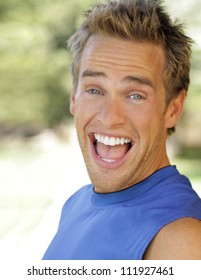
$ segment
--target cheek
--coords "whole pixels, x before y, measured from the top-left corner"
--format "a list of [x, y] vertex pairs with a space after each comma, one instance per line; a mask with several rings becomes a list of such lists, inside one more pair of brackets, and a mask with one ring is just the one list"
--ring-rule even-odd
[[78, 130], [79, 129], [83, 129], [90, 121], [94, 115], [94, 113], [93, 106], [87, 102], [82, 98], [78, 98], [75, 102], [74, 107], [74, 116], [75, 124]]
[[141, 139], [142, 140], [153, 142], [153, 139], [157, 138], [157, 135], [162, 134], [165, 130], [165, 124], [164, 115], [163, 113], [158, 111], [158, 108], [154, 108], [156, 109], [148, 110], [144, 110], [142, 111], [136, 116], [135, 121], [135, 127], [138, 132]]
[[80, 121], [87, 121], [92, 119], [90, 118], [96, 117], [98, 113], [102, 111], [104, 107], [104, 104], [98, 99], [93, 97], [92, 99], [84, 94], [80, 94], [75, 101], [74, 110], [74, 116], [83, 119]]

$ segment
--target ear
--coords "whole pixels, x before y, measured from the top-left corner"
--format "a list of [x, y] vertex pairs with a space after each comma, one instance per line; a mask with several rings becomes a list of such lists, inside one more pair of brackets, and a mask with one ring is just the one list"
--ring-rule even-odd
[[182, 114], [184, 106], [184, 103], [186, 95], [186, 90], [182, 90], [179, 95], [172, 99], [172, 100], [166, 109], [165, 118], [166, 124], [166, 129], [174, 127], [177, 123], [179, 119]]
[[73, 84], [72, 89], [72, 90], [70, 98], [70, 111], [73, 116], [74, 116], [75, 110], [75, 87]]

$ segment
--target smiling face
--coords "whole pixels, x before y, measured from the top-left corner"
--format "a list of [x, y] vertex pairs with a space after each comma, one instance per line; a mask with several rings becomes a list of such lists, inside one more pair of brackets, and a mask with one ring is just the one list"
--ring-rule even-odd
[[98, 36], [92, 36], [89, 40], [82, 55], [78, 82], [72, 93], [71, 102], [71, 112], [74, 116], [79, 142], [90, 178], [97, 192], [111, 192], [120, 190], [135, 184], [149, 176], [158, 169], [168, 165], [169, 163], [166, 153], [166, 147], [167, 128], [175, 125], [177, 119], [174, 115], [175, 108], [175, 104], [171, 103], [166, 109], [165, 100], [165, 90], [163, 82], [163, 76], [165, 64], [164, 54], [162, 48], [153, 44], [122, 40], [113, 38]]

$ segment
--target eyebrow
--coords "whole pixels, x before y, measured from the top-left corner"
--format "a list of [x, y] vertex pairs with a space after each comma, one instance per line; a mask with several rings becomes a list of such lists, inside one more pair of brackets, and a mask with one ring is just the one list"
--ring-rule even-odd
[[150, 79], [143, 77], [131, 76], [128, 76], [124, 77], [122, 81], [125, 82], [134, 82], [139, 84], [146, 85], [154, 89], [155, 89], [155, 87], [153, 83]]
[[[155, 89], [153, 82], [149, 79], [144, 77], [141, 77], [133, 76], [130, 75], [125, 77], [122, 80], [122, 82], [130, 83], [137, 83], [142, 85], [146, 85], [154, 89]], [[86, 77], [90, 77], [94, 78], [98, 77], [107, 78], [107, 76], [104, 72], [98, 71], [89, 70], [85, 70], [82, 74], [81, 76], [82, 78]]]
[[96, 71], [89, 70], [85, 70], [82, 74], [81, 76], [82, 78], [87, 77], [102, 77], [106, 78], [107, 76], [104, 72]]

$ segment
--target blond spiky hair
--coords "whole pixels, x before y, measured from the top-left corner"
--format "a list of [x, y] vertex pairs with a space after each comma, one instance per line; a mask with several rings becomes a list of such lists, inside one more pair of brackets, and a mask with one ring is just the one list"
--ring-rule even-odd
[[[127, 40], [135, 40], [149, 42], [154, 44], [161, 45], [164, 50], [166, 61], [163, 78], [166, 91], [166, 105], [185, 88], [187, 92], [190, 81], [190, 76], [189, 78], [192, 39], [185, 35], [183, 28], [183, 24], [171, 20], [163, 5], [163, 1], [157, 0], [119, 0], [117, 1], [110, 1], [104, 4], [99, 4], [93, 7], [89, 10], [85, 12], [85, 20], [75, 34], [69, 39], [68, 44], [73, 56], [72, 69], [72, 74], [75, 86], [78, 81], [81, 56], [88, 40], [93, 35], [102, 35]], [[168, 131], [170, 135], [175, 129], [170, 128]]]

